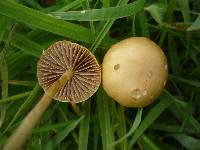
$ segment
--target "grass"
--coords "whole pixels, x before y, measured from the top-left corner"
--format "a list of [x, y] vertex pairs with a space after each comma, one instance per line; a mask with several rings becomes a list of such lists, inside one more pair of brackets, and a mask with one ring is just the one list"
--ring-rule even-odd
[[145, 108], [128, 108], [120, 106], [107, 96], [102, 87], [87, 101], [79, 105], [82, 114], [78, 117], [68, 103], [53, 102], [43, 116], [24, 147], [24, 149], [55, 149], [62, 150], [66, 149], [79, 150], [130, 150], [134, 149], [155, 150], [200, 150], [200, 144], [200, 58], [200, 1], [178, 0], [138, 0], [134, 1], [122, 0], [96, 0], [49, 0], [50, 4], [45, 4], [45, 0], [18, 0], [18, 3], [13, 0], [0, 1], [0, 89], [1, 93], [0, 100], [0, 150], [6, 142], [9, 137], [27, 114], [34, 106], [43, 93], [37, 82], [36, 72], [37, 62], [43, 50], [56, 41], [64, 39], [76, 42], [85, 46], [93, 52], [101, 64], [105, 53], [112, 44], [131, 36], [143, 36], [148, 37], [157, 43], [164, 51], [167, 56], [169, 65], [169, 77], [165, 89], [155, 103]]

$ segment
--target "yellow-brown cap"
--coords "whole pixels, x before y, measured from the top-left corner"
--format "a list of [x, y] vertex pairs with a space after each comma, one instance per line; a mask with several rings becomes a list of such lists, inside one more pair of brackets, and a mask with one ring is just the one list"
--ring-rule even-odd
[[115, 44], [109, 49], [104, 58], [102, 66], [102, 77], [103, 87], [108, 95], [119, 103], [124, 106], [131, 107], [142, 107], [146, 106], [150, 104], [158, 97], [165, 85], [167, 79], [168, 73], [167, 61], [162, 49], [158, 46], [152, 41], [146, 38], [142, 37], [132, 37]]

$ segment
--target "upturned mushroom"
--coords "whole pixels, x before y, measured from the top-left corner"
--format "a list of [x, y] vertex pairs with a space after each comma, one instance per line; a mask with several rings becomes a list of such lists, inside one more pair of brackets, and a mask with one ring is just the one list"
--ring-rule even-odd
[[101, 80], [101, 70], [99, 65], [94, 55], [86, 48], [80, 45], [65, 40], [57, 42], [49, 47], [46, 51], [44, 51], [38, 63], [37, 70], [37, 76], [40, 84], [45, 91], [44, 95], [39, 102], [27, 116], [22, 123], [8, 141], [3, 150], [16, 150], [20, 149], [25, 142], [28, 137], [32, 132], [32, 130], [40, 118], [51, 102], [53, 98], [59, 101], [63, 102], [67, 102], [78, 103], [86, 100], [94, 94], [97, 90], [100, 84]]
[[114, 45], [109, 49], [104, 58], [102, 65], [102, 77], [103, 87], [107, 94], [120, 104], [127, 107], [142, 107], [147, 106], [153, 102], [159, 95], [163, 89], [166, 83], [168, 75], [168, 67], [166, 57], [161, 48], [156, 44], [152, 41], [146, 38], [142, 37], [133, 37], [124, 40]]

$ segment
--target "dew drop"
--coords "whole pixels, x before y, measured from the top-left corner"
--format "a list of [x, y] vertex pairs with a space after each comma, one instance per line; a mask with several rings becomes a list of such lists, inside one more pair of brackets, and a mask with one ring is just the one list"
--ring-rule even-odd
[[139, 99], [142, 95], [142, 93], [140, 89], [134, 89], [131, 94], [131, 97], [135, 99]]
[[147, 89], [145, 89], [142, 91], [142, 95], [145, 96], [147, 95]]
[[150, 79], [151, 78], [153, 74], [152, 71], [149, 71], [147, 75]]
[[163, 86], [165, 86], [167, 81], [165, 80], [163, 84]]
[[58, 19], [62, 19], [61, 16], [54, 16]]
[[165, 71], [166, 69], [167, 71], [168, 66], [166, 63], [164, 66]]
[[82, 9], [81, 14], [85, 14], [85, 10], [83, 10]]
[[47, 14], [48, 16], [55, 17], [55, 16], [51, 14]]
[[120, 68], [120, 64], [116, 64], [115, 66], [114, 64], [114, 70], [118, 70]]

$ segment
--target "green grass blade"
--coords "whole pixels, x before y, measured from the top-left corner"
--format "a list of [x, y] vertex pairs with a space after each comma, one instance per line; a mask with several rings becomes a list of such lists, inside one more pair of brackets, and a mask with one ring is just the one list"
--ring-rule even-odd
[[109, 108], [108, 101], [110, 100], [105, 94], [105, 93], [101, 87], [98, 91], [97, 96], [97, 110], [99, 122], [100, 128], [101, 138], [102, 142], [103, 150], [113, 150], [114, 148], [112, 145], [110, 148], [109, 144], [114, 142], [114, 139], [112, 137], [113, 132], [111, 124], [111, 118]]
[[141, 31], [141, 36], [150, 37], [150, 32], [149, 28], [147, 24], [147, 21], [146, 12], [143, 10], [139, 12], [138, 15], [140, 19], [139, 20]]
[[7, 56], [6, 59], [9, 70], [10, 70], [10, 66], [11, 68], [17, 61], [21, 59], [21, 56], [22, 58], [25, 54], [27, 57], [27, 53], [26, 55], [23, 51], [15, 51], [17, 52], [13, 52], [12, 55]]
[[[200, 130], [200, 124], [197, 119], [194, 118], [191, 113], [188, 109], [189, 109], [188, 107], [184, 108], [186, 107], [182, 107], [182, 105], [179, 105], [175, 103], [177, 105], [174, 105], [169, 108], [170, 110], [178, 119], [179, 120], [184, 123], [185, 121], [185, 126], [193, 127], [193, 129], [195, 129], [199, 134]], [[175, 101], [177, 102], [176, 98]], [[185, 104], [186, 106], [188, 105], [186, 104]], [[180, 127], [183, 128], [185, 127]]]
[[9, 18], [2, 15], [0, 15], [0, 43], [2, 41], [4, 34], [6, 31], [6, 29], [10, 22], [10, 19]]
[[170, 75], [170, 79], [173, 80], [175, 80], [181, 82], [185, 84], [187, 84], [191, 86], [193, 86], [199, 88], [200, 86], [200, 82], [198, 81], [191, 80], [176, 76]]
[[189, 1], [187, 0], [176, 0], [180, 7], [184, 20], [185, 23], [190, 23], [191, 20], [190, 11]]
[[31, 104], [32, 104], [35, 99], [36, 96], [40, 90], [40, 87], [38, 83], [37, 83], [27, 99], [26, 100], [20, 107], [10, 122], [7, 127], [4, 131], [4, 134], [7, 130], [11, 129], [10, 128], [17, 119], [29, 109]]
[[170, 62], [170, 64], [172, 67], [172, 71], [175, 73], [180, 71], [180, 59], [179, 61], [180, 57], [179, 59], [177, 49], [176, 45], [177, 46], [174, 41], [175, 41], [175, 39], [173, 35], [172, 34], [168, 34], [168, 50]]
[[98, 150], [99, 136], [99, 126], [98, 121], [96, 121], [93, 129], [94, 130], [93, 133], [93, 138], [94, 136], [93, 140], [94, 138], [93, 150]]
[[33, 130], [33, 134], [38, 134], [44, 132], [48, 132], [52, 130], [67, 127], [65, 126], [69, 125], [70, 121], [66, 121], [64, 122], [55, 124], [42, 127], [37, 127], [37, 128]]
[[196, 134], [200, 134], [200, 132], [199, 132], [196, 130], [192, 128], [187, 128], [185, 127], [181, 129], [183, 130], [180, 130], [180, 126], [178, 125], [173, 125], [161, 123], [154, 123], [150, 128], [154, 130], [156, 130], [169, 133], [181, 133]]
[[[100, 44], [104, 38], [114, 22], [115, 22], [115, 19], [110, 19], [106, 21], [104, 25], [103, 25], [101, 29], [90, 48], [93, 53], [95, 53], [95, 52], [97, 48]], [[127, 4], [128, 1], [126, 0], [119, 0], [117, 4], [117, 6], [123, 5]]]
[[80, 118], [74, 121], [72, 121], [67, 125], [69, 126], [67, 126], [61, 131], [57, 134], [55, 138], [47, 143], [48, 147], [50, 144], [52, 148], [54, 148], [58, 146], [58, 144], [59, 144], [68, 136], [70, 132], [72, 132], [84, 117], [85, 116], [81, 116]]
[[89, 125], [90, 121], [90, 105], [91, 105], [90, 103], [91, 99], [89, 99], [84, 105], [83, 109], [86, 111], [85, 114], [85, 116], [83, 120], [81, 120], [80, 125], [79, 133], [78, 150], [86, 150], [90, 147], [88, 145], [89, 131], [90, 123]]
[[167, 29], [165, 27], [161, 32], [160, 38], [158, 44], [161, 48], [162, 47], [165, 39], [167, 35]]
[[20, 49], [20, 50], [24, 50], [23, 51], [36, 57], [40, 57], [41, 54], [43, 49], [44, 49], [44, 48], [35, 42], [29, 39], [23, 35], [18, 33], [14, 33], [11, 40], [11, 45], [12, 45]]
[[[3, 56], [2, 64], [0, 64], [1, 79], [2, 81], [2, 88], [1, 95], [2, 99], [7, 98], [8, 96], [8, 70], [6, 62]], [[1, 127], [4, 122], [6, 114], [6, 110], [7, 108], [5, 104], [3, 105], [1, 105], [0, 108], [0, 129]], [[1, 54], [3, 54], [2, 52]]]
[[8, 84], [12, 85], [16, 85], [23, 86], [31, 87], [35, 86], [36, 82], [37, 81], [28, 81], [14, 80], [10, 80], [9, 79]]
[[[122, 106], [118, 105], [118, 113], [114, 114], [116, 118], [116, 116], [118, 116], [118, 120], [117, 118], [116, 120], [118, 124], [117, 131], [118, 138], [120, 138], [124, 136], [125, 134], [126, 136], [127, 131], [127, 127], [125, 126], [127, 126], [126, 122], [127, 124], [126, 118], [125, 109], [127, 109]], [[120, 143], [121, 150], [127, 150], [128, 146], [128, 141], [129, 140], [125, 139]]]
[[[7, 63], [5, 59], [8, 45], [9, 45], [10, 39], [11, 34], [12, 36], [12, 32], [10, 32], [8, 36], [4, 46], [0, 52], [0, 79], [2, 80], [1, 87], [2, 87], [1, 92], [1, 98], [3, 99], [8, 97], [8, 67]], [[6, 29], [9, 24], [9, 19], [4, 16], [0, 15], [0, 44], [1, 44], [3, 37], [6, 31]], [[7, 108], [5, 103], [4, 105], [0, 106], [0, 129], [3, 124], [5, 119]]]
[[[114, 22], [115, 22], [115, 19], [111, 19], [109, 20], [108, 20], [102, 28], [97, 36], [94, 41], [91, 47], [92, 52], [94, 53], [96, 50], [96, 49], [100, 44], [104, 38]], [[133, 10], [135, 15], [139, 10], [140, 10], [142, 9], [145, 2], [145, 0], [141, 0], [140, 2], [139, 0], [138, 6], [140, 9], [136, 11]], [[118, 6], [123, 5], [127, 3], [127, 0], [125, 0], [121, 1], [123, 0], [119, 1]]]
[[159, 103], [152, 108], [145, 117], [143, 121], [142, 121], [140, 125], [135, 132], [135, 133], [129, 142], [129, 149], [131, 149], [133, 145], [134, 145], [137, 140], [151, 124], [159, 117], [162, 112], [172, 104], [173, 98], [166, 90], [165, 93], [164, 91], [160, 97], [160, 99]]
[[56, 11], [57, 12], [67, 11], [73, 8], [81, 5], [83, 1], [84, 2], [86, 0], [76, 0], [74, 1], [73, 1], [65, 6], [61, 8]]
[[173, 134], [169, 136], [172, 137], [176, 139], [179, 143], [189, 150], [199, 150], [200, 148], [200, 140], [190, 136], [183, 134]]
[[160, 148], [149, 138], [145, 135], [143, 134], [141, 137], [142, 139], [148, 146], [151, 150], [160, 150]]
[[29, 92], [25, 92], [15, 95], [11, 96], [6, 98], [0, 99], [0, 105], [3, 104], [10, 102], [16, 101], [17, 100], [28, 96], [31, 92], [30, 90]]
[[169, 23], [171, 23], [173, 18], [173, 15], [176, 4], [177, 1], [175, 0], [170, 0], [167, 6], [169, 7], [167, 7], [166, 16], [166, 21]]
[[[17, 77], [17, 74], [20, 74], [22, 70], [26, 68], [28, 65], [29, 67], [30, 60], [33, 58], [29, 57], [31, 56], [27, 54], [22, 51], [18, 51], [17, 53], [16, 51], [16, 55], [15, 54], [11, 55], [12, 56], [7, 59], [9, 60], [6, 60], [6, 61], [8, 65], [8, 71], [9, 79], [13, 79], [16, 75]], [[16, 56], [16, 57], [12, 57], [15, 56]], [[12, 58], [14, 59], [11, 59]], [[24, 63], [25, 62], [27, 63]]]
[[159, 24], [162, 25], [163, 21], [163, 19], [166, 7], [165, 9], [164, 5], [153, 4], [147, 7], [145, 7], [145, 10], [150, 13], [150, 14], [155, 21]]
[[140, 108], [139, 108], [136, 115], [135, 119], [131, 128], [128, 133], [113, 143], [112, 145], [115, 145], [121, 142], [125, 139], [127, 138], [134, 133], [136, 129], [137, 129], [141, 122], [142, 114], [142, 110], [144, 109]]
[[102, 0], [103, 6], [103, 8], [109, 7], [110, 5], [110, 0]]
[[59, 12], [52, 12], [51, 14], [64, 20], [70, 20], [87, 21], [96, 21], [112, 19], [116, 19], [133, 15], [135, 14], [143, 8], [141, 4], [141, 1], [137, 1], [126, 5], [121, 6], [111, 7], [99, 9], [86, 10], [78, 11]]
[[197, 18], [187, 30], [187, 31], [191, 31], [200, 30], [200, 14]]
[[101, 43], [103, 39], [107, 33], [114, 22], [114, 20], [112, 19], [108, 21], [107, 21], [104, 26], [103, 26], [101, 30], [95, 39], [95, 40], [92, 45], [90, 49], [91, 49], [94, 54], [97, 48]]
[[63, 36], [76, 40], [81, 41], [87, 42], [91, 42], [91, 38], [92, 39], [90, 30], [79, 25], [78, 25], [60, 20], [59, 20], [54, 17], [50, 16], [46, 14], [30, 8], [24, 6], [15, 2], [8, 0], [4, 0], [6, 1], [0, 1], [0, 14], [2, 14], [16, 20], [20, 22], [22, 22], [33, 27], [37, 28]]
[[40, 4], [39, 4], [37, 0], [33, 0], [25, 1], [27, 0], [22, 0], [20, 1], [24, 3], [22, 4], [25, 4], [35, 9], [37, 9], [41, 10], [42, 8]]

